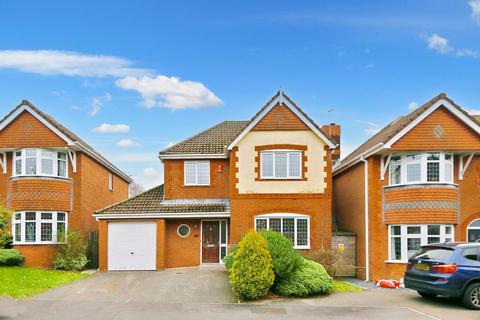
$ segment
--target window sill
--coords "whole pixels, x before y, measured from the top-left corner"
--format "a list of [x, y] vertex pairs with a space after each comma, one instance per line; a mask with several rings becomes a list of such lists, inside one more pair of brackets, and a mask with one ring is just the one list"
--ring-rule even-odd
[[209, 187], [212, 185], [208, 184], [184, 184], [184, 187]]
[[385, 189], [391, 188], [404, 187], [424, 186], [432, 186], [430, 185], [439, 186], [453, 186], [458, 187], [458, 185], [457, 183], [445, 182], [420, 182], [416, 183], [411, 183], [397, 184], [384, 186]]
[[37, 179], [46, 179], [44, 178], [51, 179], [55, 179], [60, 180], [71, 181], [71, 178], [67, 177], [52, 176], [46, 175], [14, 175], [9, 178], [13, 180], [26, 178]]
[[408, 264], [408, 261], [396, 260], [386, 260], [385, 263], [390, 264]]
[[256, 181], [305, 181], [308, 179], [306, 178], [256, 178]]
[[19, 243], [12, 243], [12, 246], [30, 246], [47, 245], [53, 245], [62, 244], [62, 242], [23, 242]]
[[298, 250], [309, 250], [312, 248], [309, 246], [294, 246], [293, 249]]

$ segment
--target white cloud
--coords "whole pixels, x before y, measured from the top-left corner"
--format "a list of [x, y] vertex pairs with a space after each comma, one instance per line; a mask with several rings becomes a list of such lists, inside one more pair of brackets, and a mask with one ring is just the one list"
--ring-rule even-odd
[[453, 50], [454, 49], [450, 47], [448, 43], [448, 39], [441, 36], [437, 34], [432, 34], [431, 36], [427, 38], [428, 47], [431, 49], [443, 54], [448, 54], [452, 52]]
[[93, 132], [106, 133], [125, 133], [129, 132], [130, 128], [128, 125], [124, 124], [112, 124], [104, 123], [92, 130]]
[[90, 113], [91, 116], [95, 116], [100, 110], [103, 104], [112, 100], [112, 99], [111, 95], [107, 92], [102, 96], [98, 96], [93, 98], [92, 103], [92, 109]]
[[372, 136], [379, 132], [382, 129], [378, 128], [367, 128], [363, 130], [364, 134], [368, 136]]
[[159, 174], [158, 170], [157, 170], [153, 168], [149, 167], [150, 168], [145, 168], [143, 172], [145, 176], [150, 176], [148, 177], [157, 176]]
[[471, 115], [480, 115], [480, 110], [478, 109], [466, 109], [467, 112]]
[[478, 24], [480, 24], [480, 0], [470, 0], [469, 3], [470, 6], [472, 11], [472, 19]]
[[125, 90], [134, 90], [141, 94], [144, 100], [144, 104], [149, 108], [157, 106], [173, 109], [198, 108], [213, 106], [219, 106], [224, 103], [211, 91], [199, 82], [185, 80], [175, 77], [168, 77], [161, 75], [154, 77], [147, 76], [139, 77], [128, 76], [116, 81], [117, 86]]
[[24, 72], [45, 75], [59, 75], [70, 76], [93, 77], [105, 77], [109, 76], [116, 77], [123, 77], [129, 75], [143, 75], [150, 72], [148, 69], [132, 68], [132, 62], [126, 59], [114, 56], [104, 55], [92, 55], [75, 52], [52, 50], [0, 50], [0, 68], [6, 68], [15, 69]]
[[116, 143], [116, 146], [128, 148], [129, 147], [140, 147], [141, 145], [137, 142], [131, 139], [122, 139]]
[[453, 47], [448, 44], [449, 40], [448, 39], [437, 34], [434, 34], [427, 38], [428, 47], [433, 50], [437, 51], [439, 53], [447, 55], [453, 55], [459, 57], [465, 57], [480, 58], [480, 51], [475, 50], [466, 48], [462, 49], [457, 49]]
[[418, 103], [415, 101], [413, 101], [408, 104], [408, 108], [411, 112], [412, 111], [418, 108]]

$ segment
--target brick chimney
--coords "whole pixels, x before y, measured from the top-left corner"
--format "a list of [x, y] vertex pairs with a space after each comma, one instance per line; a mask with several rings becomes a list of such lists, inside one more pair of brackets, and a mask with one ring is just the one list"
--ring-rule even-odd
[[329, 123], [331, 124], [323, 125], [321, 128], [324, 133], [336, 144], [339, 146], [336, 149], [332, 150], [332, 162], [334, 163], [340, 159], [340, 143], [341, 129], [340, 125], [333, 123]]

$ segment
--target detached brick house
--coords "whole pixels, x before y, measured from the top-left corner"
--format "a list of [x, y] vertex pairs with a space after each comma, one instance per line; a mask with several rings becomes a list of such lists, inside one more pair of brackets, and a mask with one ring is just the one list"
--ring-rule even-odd
[[14, 212], [12, 219], [13, 246], [22, 252], [27, 266], [52, 267], [52, 256], [57, 239], [69, 229], [79, 230], [85, 232], [98, 230], [98, 224], [92, 216], [93, 212], [107, 205], [128, 198], [128, 188], [131, 178], [117, 168], [77, 136], [24, 99], [0, 121], [0, 200], [3, 206]]
[[474, 241], [480, 239], [480, 158], [478, 154], [480, 147], [480, 119], [469, 114], [448, 97], [442, 93], [409, 114], [396, 119], [342, 160], [333, 172], [334, 212], [340, 230], [355, 232], [357, 236], [357, 275], [364, 279], [399, 278], [403, 276], [408, 258], [422, 245], [435, 242]]
[[160, 152], [159, 157], [164, 165], [164, 184], [128, 200], [96, 212], [100, 227], [100, 251], [99, 258], [101, 270], [151, 270], [175, 267], [195, 266], [205, 263], [221, 263], [228, 250], [229, 245], [237, 243], [248, 230], [266, 228], [280, 232], [292, 240], [296, 248], [307, 251], [331, 246], [332, 224], [332, 153], [337, 146], [328, 135], [339, 140], [339, 127], [332, 124], [321, 129], [293, 102], [283, 92], [279, 92], [249, 121], [225, 121]]

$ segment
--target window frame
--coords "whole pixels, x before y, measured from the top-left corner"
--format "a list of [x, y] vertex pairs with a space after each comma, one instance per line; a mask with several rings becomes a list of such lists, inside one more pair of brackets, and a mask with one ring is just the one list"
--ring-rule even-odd
[[[68, 160], [68, 151], [64, 149], [38, 148], [23, 148], [12, 151], [12, 177], [52, 177], [64, 179], [69, 179]], [[26, 174], [26, 158], [32, 158], [32, 156], [26, 156], [27, 150], [35, 150], [36, 174]], [[50, 159], [52, 160], [52, 174], [42, 173], [42, 159], [50, 160], [42, 155], [42, 151], [52, 152], [54, 155], [54, 157]], [[65, 176], [58, 175], [59, 161], [64, 161], [66, 170], [65, 171]], [[17, 172], [17, 160], [20, 160], [20, 164], [21, 166], [19, 175]], [[65, 159], [60, 159], [58, 154], [65, 154]], [[20, 156], [15, 155], [20, 151]]]
[[[66, 235], [68, 228], [68, 216], [67, 212], [61, 211], [50, 211], [44, 210], [40, 211], [26, 210], [24, 211], [17, 211], [12, 214], [12, 231], [13, 245], [32, 245], [55, 244], [62, 243], [61, 241], [57, 241], [58, 232], [58, 223], [64, 223], [65, 225], [64, 231]], [[35, 222], [35, 241], [26, 241], [26, 222]], [[41, 230], [42, 223], [50, 223], [52, 228], [51, 235], [51, 240], [41, 240], [42, 237]], [[20, 225], [20, 241], [16, 241], [16, 225]], [[25, 216], [28, 213], [35, 213], [35, 220], [26, 220]], [[42, 214], [51, 214], [52, 218], [50, 219], [42, 218]], [[64, 215], [64, 220], [58, 220], [58, 215], [59, 213]], [[17, 214], [21, 215], [19, 220], [16, 219]]]
[[[265, 180], [301, 180], [303, 175], [303, 153], [301, 150], [289, 149], [271, 149], [259, 151], [260, 158], [259, 165], [260, 179]], [[287, 175], [284, 177], [276, 177], [276, 158], [278, 153], [286, 153], [287, 155], [286, 167]], [[272, 155], [272, 170], [273, 176], [265, 176], [262, 169], [263, 163], [263, 157], [267, 154]], [[299, 174], [298, 176], [294, 176], [290, 174], [290, 155], [293, 154], [299, 155], [300, 159], [299, 160], [299, 165], [298, 170]]]
[[[394, 171], [392, 162], [389, 163], [388, 168], [388, 178], [389, 176], [388, 186], [410, 185], [421, 184], [454, 184], [454, 154], [449, 152], [433, 151], [426, 152], [408, 152], [392, 154], [392, 157], [400, 157], [400, 161], [398, 165], [400, 166], [400, 183], [392, 183], [393, 179], [392, 179]], [[428, 163], [439, 163], [439, 181], [428, 181]], [[412, 165], [420, 163], [420, 180], [408, 181], [408, 165]], [[439, 160], [428, 160], [428, 154], [439, 153]], [[409, 160], [408, 157], [414, 155], [420, 155], [420, 159], [416, 160]], [[450, 157], [449, 161], [444, 158], [449, 155]], [[447, 164], [450, 168], [447, 176]], [[445, 179], [450, 176], [450, 180]]]
[[108, 174], [108, 189], [111, 191], [113, 191], [113, 174], [114, 173], [110, 172]]
[[[294, 219], [294, 238], [293, 249], [310, 249], [310, 238], [311, 234], [310, 227], [310, 217], [306, 215], [297, 214], [289, 213], [274, 213], [272, 214], [268, 214], [258, 215], [254, 217], [254, 229], [257, 230], [257, 220], [266, 219], [267, 221], [266, 229], [269, 230], [270, 228], [270, 219], [280, 219], [280, 227], [281, 233], [283, 236], [283, 219]], [[298, 235], [298, 231], [297, 227], [298, 225], [297, 220], [307, 220], [307, 245], [297, 245]]]
[[467, 242], [471, 242], [469, 240], [469, 231], [472, 230], [479, 230], [480, 232], [480, 226], [474, 226], [472, 225], [476, 222], [480, 222], [480, 218], [474, 220], [469, 223], [466, 229], [466, 236]]
[[[388, 258], [387, 262], [402, 263], [407, 263], [409, 258], [408, 253], [408, 238], [421, 238], [420, 245], [421, 246], [429, 245], [428, 240], [429, 237], [438, 237], [435, 235], [428, 235], [428, 226], [440, 226], [440, 235], [437, 235], [440, 239], [440, 243], [444, 243], [446, 240], [446, 238], [450, 238], [453, 243], [455, 240], [455, 232], [453, 224], [392, 224], [387, 226], [388, 230], [388, 254], [387, 256]], [[400, 241], [401, 249], [400, 259], [394, 259], [391, 252], [392, 240], [393, 237], [398, 237], [402, 240]], [[420, 227], [420, 234], [408, 234], [407, 231], [408, 227]], [[400, 227], [400, 235], [392, 235], [392, 227]], [[447, 234], [446, 231], [447, 227], [451, 227], [451, 234]]]
[[[211, 165], [210, 160], [185, 160], [184, 163], [183, 169], [184, 180], [184, 186], [210, 186], [211, 182]], [[201, 163], [207, 163], [208, 165], [208, 182], [206, 183], [199, 183], [198, 169], [198, 165]], [[194, 164], [195, 166], [195, 182], [193, 183], [187, 183], [187, 171], [186, 169], [188, 164]]]

